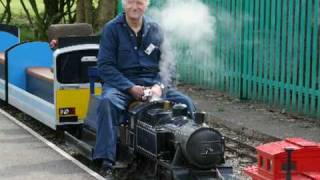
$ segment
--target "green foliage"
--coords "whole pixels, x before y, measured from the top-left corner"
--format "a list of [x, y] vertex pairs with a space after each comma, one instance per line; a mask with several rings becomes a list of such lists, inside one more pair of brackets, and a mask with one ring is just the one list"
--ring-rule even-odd
[[[28, 20], [26, 16], [22, 6], [20, 2], [20, 0], [12, 0], [11, 5], [10, 3], [11, 8], [12, 18], [10, 24], [13, 25], [14, 25], [20, 28], [21, 41], [32, 41], [36, 40], [34, 36], [34, 31], [29, 24]], [[40, 12], [43, 12], [44, 10], [44, 5], [42, 0], [36, 0], [38, 8], [39, 8]], [[34, 13], [31, 9], [32, 9], [28, 2], [26, 4], [29, 11], [30, 10], [30, 12], [33, 19], [34, 17]], [[0, 12], [3, 12], [4, 12], [4, 7], [2, 6], [0, 6]], [[0, 13], [0, 17], [2, 14]]]

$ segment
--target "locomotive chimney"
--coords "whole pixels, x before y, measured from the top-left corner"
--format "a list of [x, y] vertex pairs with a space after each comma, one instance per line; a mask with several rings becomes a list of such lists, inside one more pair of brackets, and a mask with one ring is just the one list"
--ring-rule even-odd
[[203, 111], [199, 112], [196, 112], [194, 113], [195, 121], [197, 124], [203, 124], [205, 121], [206, 117], [206, 113]]
[[173, 107], [172, 111], [173, 117], [182, 116], [187, 116], [188, 114], [188, 112], [187, 105], [183, 104], [175, 104]]

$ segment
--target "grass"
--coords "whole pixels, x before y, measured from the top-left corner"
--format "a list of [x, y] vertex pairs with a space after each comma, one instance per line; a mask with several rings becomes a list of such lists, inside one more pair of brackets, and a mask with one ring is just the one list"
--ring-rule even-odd
[[[34, 34], [33, 30], [29, 24], [29, 22], [26, 16], [26, 14], [20, 2], [20, 0], [12, 0], [11, 5], [11, 11], [12, 15], [10, 25], [14, 25], [20, 28], [21, 41], [31, 41], [35, 40], [34, 38]], [[36, 0], [38, 6], [38, 10], [41, 12], [43, 12], [44, 8], [43, 1], [41, 0]], [[24, 1], [28, 10], [32, 17], [34, 16], [33, 10], [32, 9], [28, 1]], [[4, 8], [1, 4], [0, 7], [0, 15], [1, 17], [5, 9]]]
[[[20, 2], [20, 0], [12, 0], [11, 3], [11, 10], [12, 16], [11, 20], [10, 25], [14, 25], [20, 28], [21, 41], [35, 41], [34, 35], [34, 31], [29, 24], [26, 14]], [[36, 0], [37, 5], [40, 13], [44, 11], [44, 7], [43, 0]], [[33, 19], [35, 15], [30, 5], [28, 0], [24, 0], [25, 3], [29, 12], [29, 14], [30, 12]], [[94, 8], [97, 8], [99, 0], [93, 0], [93, 4]], [[4, 11], [4, 7], [0, 4], [0, 17], [1, 17]], [[75, 9], [76, 7], [76, 3], [75, 3], [73, 8]]]
[[[25, 16], [25, 12], [20, 2], [20, 0], [12, 0], [11, 3], [10, 8], [11, 6], [11, 11], [13, 16]], [[42, 0], [36, 0], [37, 6], [38, 6], [38, 10], [41, 12], [43, 12], [44, 8], [44, 5]], [[31, 14], [31, 15], [35, 15], [34, 14], [31, 7], [29, 3], [29, 1], [24, 1], [26, 5], [27, 8]], [[4, 12], [5, 9], [4, 8], [1, 4], [0, 6], [0, 12]]]

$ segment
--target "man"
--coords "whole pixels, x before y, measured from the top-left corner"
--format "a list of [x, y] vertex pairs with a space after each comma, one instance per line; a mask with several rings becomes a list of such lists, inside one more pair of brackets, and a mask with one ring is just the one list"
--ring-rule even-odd
[[196, 110], [190, 98], [173, 89], [168, 89], [164, 92], [159, 73], [159, 64], [161, 52], [159, 47], [163, 41], [162, 33], [158, 25], [144, 15], [150, 0], [123, 0], [124, 13], [119, 15], [114, 19], [105, 25], [102, 34], [100, 45], [100, 50], [98, 56], [98, 68], [99, 74], [104, 82], [100, 103], [98, 107], [97, 139], [94, 154], [94, 159], [99, 159], [103, 160], [102, 166], [102, 170], [109, 174], [112, 167], [116, 159], [117, 127], [121, 116], [127, 108], [129, 102], [136, 100], [143, 101], [144, 89], [147, 87], [151, 88], [152, 93], [165, 99], [178, 103], [183, 103], [187, 105], [191, 114]]

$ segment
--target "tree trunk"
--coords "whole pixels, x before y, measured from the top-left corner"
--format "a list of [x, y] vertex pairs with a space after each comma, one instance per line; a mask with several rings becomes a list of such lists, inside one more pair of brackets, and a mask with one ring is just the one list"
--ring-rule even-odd
[[5, 24], [9, 24], [11, 20], [11, 8], [10, 6], [11, 0], [6, 0], [6, 6], [1, 0], [1, 4], [4, 6], [5, 9], [3, 13], [1, 18], [0, 19], [0, 23], [2, 23], [5, 19]]
[[77, 0], [76, 9], [76, 22], [83, 22], [85, 21], [84, 6], [84, 1], [86, 0]]
[[92, 0], [77, 0], [76, 18], [76, 22], [83, 22], [91, 24], [93, 23], [93, 5]]
[[94, 15], [93, 10], [94, 9], [93, 6], [92, 0], [86, 0], [84, 5], [85, 9], [85, 22], [91, 24], [93, 24]]
[[104, 24], [115, 17], [117, 13], [117, 0], [99, 0], [99, 2], [96, 17], [96, 21], [94, 25], [95, 27], [101, 29]]

